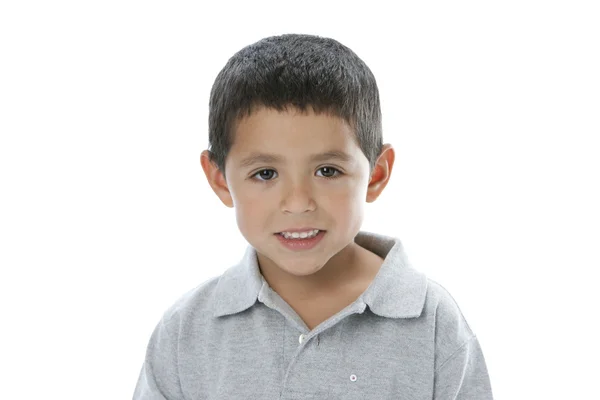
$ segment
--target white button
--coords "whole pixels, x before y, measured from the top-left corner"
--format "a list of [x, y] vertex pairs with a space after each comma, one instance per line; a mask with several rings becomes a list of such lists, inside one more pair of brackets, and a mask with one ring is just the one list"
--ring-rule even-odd
[[350, 376], [350, 380], [353, 382], [355, 382], [357, 380], [357, 376], [353, 374]]
[[299, 337], [299, 343], [302, 344], [305, 338], [305, 335], [303, 334], [302, 333]]

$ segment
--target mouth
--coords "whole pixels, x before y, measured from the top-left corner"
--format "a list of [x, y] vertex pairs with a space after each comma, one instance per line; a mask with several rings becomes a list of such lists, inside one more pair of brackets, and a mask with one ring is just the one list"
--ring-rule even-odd
[[276, 233], [274, 234], [282, 246], [288, 250], [297, 251], [310, 250], [319, 244], [327, 231], [315, 229], [314, 230], [298, 232], [291, 232], [287, 231]]
[[312, 238], [316, 236], [320, 233], [325, 232], [325, 230], [316, 228], [294, 228], [290, 229], [275, 233], [275, 235], [278, 235], [287, 239], [297, 239], [299, 240], [304, 239], [308, 239]]

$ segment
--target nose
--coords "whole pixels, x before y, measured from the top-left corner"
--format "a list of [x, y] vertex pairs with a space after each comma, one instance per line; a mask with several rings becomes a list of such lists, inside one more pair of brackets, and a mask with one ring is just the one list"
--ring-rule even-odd
[[311, 186], [309, 182], [304, 181], [302, 182], [291, 183], [286, 187], [284, 189], [284, 193], [281, 206], [282, 211], [286, 213], [301, 213], [309, 211], [314, 211], [316, 207]]

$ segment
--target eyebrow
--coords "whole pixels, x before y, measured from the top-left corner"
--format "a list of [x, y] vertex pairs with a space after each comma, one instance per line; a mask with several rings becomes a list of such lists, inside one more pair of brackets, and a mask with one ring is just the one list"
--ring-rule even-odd
[[[252, 153], [247, 157], [240, 161], [240, 167], [245, 168], [259, 163], [274, 164], [283, 162], [283, 157], [277, 155], [262, 153]], [[312, 155], [309, 159], [312, 162], [318, 162], [334, 160], [342, 162], [350, 162], [353, 158], [343, 151], [334, 150]]]

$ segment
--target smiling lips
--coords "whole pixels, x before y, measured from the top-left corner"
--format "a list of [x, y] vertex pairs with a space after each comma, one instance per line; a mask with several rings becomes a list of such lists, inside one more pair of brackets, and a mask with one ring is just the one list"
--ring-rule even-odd
[[277, 233], [287, 239], [303, 239], [315, 237], [320, 232], [324, 230], [310, 227], [306, 227], [304, 228], [294, 228], [286, 229]]
[[326, 232], [314, 228], [312, 231], [290, 232], [285, 231], [280, 233], [275, 234], [282, 245], [290, 250], [297, 251], [308, 250], [313, 248], [320, 242]]
[[298, 232], [298, 231], [295, 232], [285, 231], [278, 234], [288, 239], [303, 239], [315, 237], [321, 231], [317, 229], [313, 229], [315, 230], [302, 231]]
[[317, 228], [311, 227], [304, 227], [302, 228], [291, 228], [280, 231], [277, 233], [292, 233], [297, 232], [297, 233], [314, 231], [315, 230], [322, 230]]

